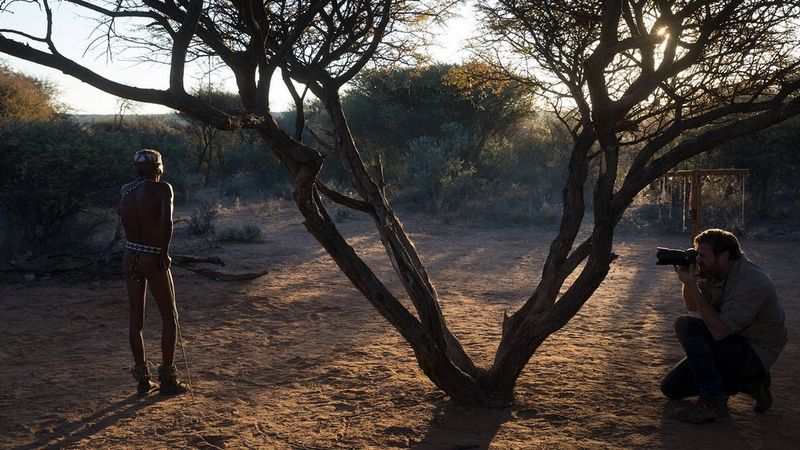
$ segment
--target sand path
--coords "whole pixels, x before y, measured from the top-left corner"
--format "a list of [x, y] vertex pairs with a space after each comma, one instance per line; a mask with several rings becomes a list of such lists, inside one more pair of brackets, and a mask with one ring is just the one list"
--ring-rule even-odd
[[[748, 397], [738, 396], [731, 400], [732, 422], [695, 427], [666, 418], [676, 405], [661, 398], [657, 383], [681, 353], [670, 327], [681, 309], [674, 272], [653, 264], [656, 245], [685, 246], [686, 236], [620, 233], [614, 249], [620, 256], [604, 284], [575, 318], [537, 351], [517, 384], [517, 405], [507, 409], [489, 410], [455, 406], [422, 375], [409, 348], [358, 293], [305, 230], [289, 204], [272, 204], [226, 211], [220, 225], [254, 221], [264, 228], [267, 241], [256, 244], [208, 244], [178, 233], [174, 250], [179, 253], [212, 253], [229, 262], [223, 271], [246, 272], [268, 268], [272, 273], [254, 282], [213, 282], [180, 268], [174, 269], [186, 353], [190, 361], [196, 396], [136, 398], [127, 344], [127, 306], [123, 283], [115, 277], [98, 284], [64, 280], [5, 281], [0, 287], [0, 445], [5, 448], [398, 448], [462, 449], [475, 448], [789, 448], [800, 430], [800, 362], [799, 259], [782, 256], [800, 254], [800, 243], [742, 241], [747, 253], [771, 273], [785, 302], [791, 340], [773, 370], [775, 406], [766, 414], [753, 414]], [[515, 309], [528, 295], [539, 272], [551, 235], [544, 230], [520, 228], [488, 230], [414, 217], [406, 224], [436, 284], [449, 326], [480, 364], [488, 364], [497, 345], [503, 311]], [[346, 236], [386, 281], [392, 272], [367, 220], [351, 218], [341, 223]], [[158, 362], [159, 317], [150, 299], [144, 334], [150, 359]], [[387, 283], [398, 294], [398, 283]]]

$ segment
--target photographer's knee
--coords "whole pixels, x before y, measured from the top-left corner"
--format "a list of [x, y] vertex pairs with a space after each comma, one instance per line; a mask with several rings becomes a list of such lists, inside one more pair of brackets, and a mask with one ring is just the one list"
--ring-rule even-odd
[[678, 399], [682, 398], [680, 394], [677, 391], [671, 378], [669, 374], [663, 378], [660, 384], [660, 389], [662, 393], [666, 398], [673, 399]]
[[702, 320], [689, 316], [681, 316], [676, 319], [674, 324], [674, 328], [676, 335], [681, 336], [690, 333], [694, 332], [699, 324], [702, 324]]

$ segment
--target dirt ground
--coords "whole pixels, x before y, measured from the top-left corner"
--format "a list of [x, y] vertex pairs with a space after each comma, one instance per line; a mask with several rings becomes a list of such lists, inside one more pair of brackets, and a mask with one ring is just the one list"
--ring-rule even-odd
[[[775, 404], [767, 414], [755, 414], [746, 395], [731, 398], [731, 423], [696, 426], [677, 423], [668, 416], [679, 403], [665, 401], [658, 388], [660, 378], [682, 355], [671, 325], [682, 310], [676, 277], [670, 268], [654, 266], [656, 245], [685, 247], [687, 236], [628, 231], [617, 234], [615, 250], [620, 256], [603, 285], [567, 327], [550, 337], [534, 356], [516, 385], [517, 404], [505, 409], [466, 408], [453, 404], [421, 373], [408, 346], [352, 286], [302, 226], [300, 217], [288, 203], [273, 202], [224, 211], [218, 227], [256, 222], [266, 234], [263, 243], [227, 244], [193, 238], [178, 230], [173, 253], [218, 255], [228, 264], [220, 270], [234, 274], [268, 269], [270, 274], [251, 282], [215, 282], [182, 268], [174, 268], [183, 339], [196, 394], [177, 397], [137, 397], [129, 369], [132, 362], [127, 341], [127, 300], [120, 275], [95, 284], [85, 280], [3, 278], [0, 294], [0, 448], [246, 448], [289, 449], [370, 448], [474, 449], [633, 448], [706, 449], [791, 448], [800, 428], [799, 348], [800, 242], [741, 241], [747, 254], [771, 273], [786, 307], [790, 341], [772, 371]], [[488, 364], [497, 345], [503, 311], [516, 309], [534, 287], [552, 234], [539, 228], [486, 229], [460, 224], [444, 224], [432, 218], [412, 217], [405, 223], [434, 279], [448, 323], [479, 364]], [[369, 220], [346, 216], [340, 225], [353, 246], [372, 263], [383, 280], [391, 280], [391, 270]], [[160, 318], [150, 298], [144, 336], [151, 361], [159, 362]], [[177, 354], [182, 374], [185, 369], [179, 348]], [[398, 283], [387, 283], [399, 295]]]

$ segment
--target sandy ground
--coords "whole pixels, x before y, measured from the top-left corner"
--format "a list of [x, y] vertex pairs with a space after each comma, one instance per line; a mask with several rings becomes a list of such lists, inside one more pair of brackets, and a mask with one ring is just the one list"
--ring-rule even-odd
[[[466, 408], [454, 404], [423, 376], [406, 344], [349, 283], [302, 226], [290, 204], [272, 203], [226, 211], [219, 226], [252, 222], [262, 226], [266, 240], [253, 244], [219, 244], [176, 234], [174, 253], [219, 255], [229, 264], [222, 271], [237, 273], [269, 269], [271, 274], [251, 282], [214, 282], [181, 268], [174, 269], [184, 342], [196, 395], [135, 397], [135, 385], [128, 371], [132, 360], [127, 342], [127, 302], [122, 281], [116, 275], [98, 284], [67, 279], [1, 280], [0, 306], [0, 447], [7, 448], [377, 448], [471, 449], [554, 448], [792, 448], [800, 429], [799, 347], [800, 245], [796, 242], [742, 241], [745, 251], [773, 275], [787, 310], [790, 341], [772, 371], [775, 405], [767, 414], [755, 414], [746, 395], [731, 398], [731, 423], [694, 426], [671, 421], [669, 414], [679, 403], [664, 400], [657, 387], [661, 377], [682, 355], [671, 328], [675, 317], [682, 313], [676, 277], [670, 269], [653, 265], [656, 245], [685, 246], [686, 236], [620, 232], [614, 249], [620, 256], [605, 282], [578, 315], [539, 349], [518, 381], [516, 405], [505, 409]], [[487, 230], [459, 224], [443, 224], [428, 218], [411, 218], [405, 223], [436, 283], [448, 323], [479, 363], [487, 364], [496, 348], [503, 311], [517, 308], [535, 284], [551, 234], [545, 230], [525, 228]], [[368, 221], [353, 216], [340, 223], [349, 240], [386, 280], [391, 270]], [[150, 360], [159, 362], [160, 321], [154, 303], [149, 299], [145, 335]]]

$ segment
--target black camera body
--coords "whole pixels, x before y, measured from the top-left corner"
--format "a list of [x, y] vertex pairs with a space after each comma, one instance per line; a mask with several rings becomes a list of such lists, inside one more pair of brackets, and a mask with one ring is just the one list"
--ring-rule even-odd
[[672, 249], [661, 247], [657, 247], [657, 265], [665, 265], [688, 266], [695, 263], [697, 255], [697, 251], [692, 248], [684, 250], [682, 249]]

